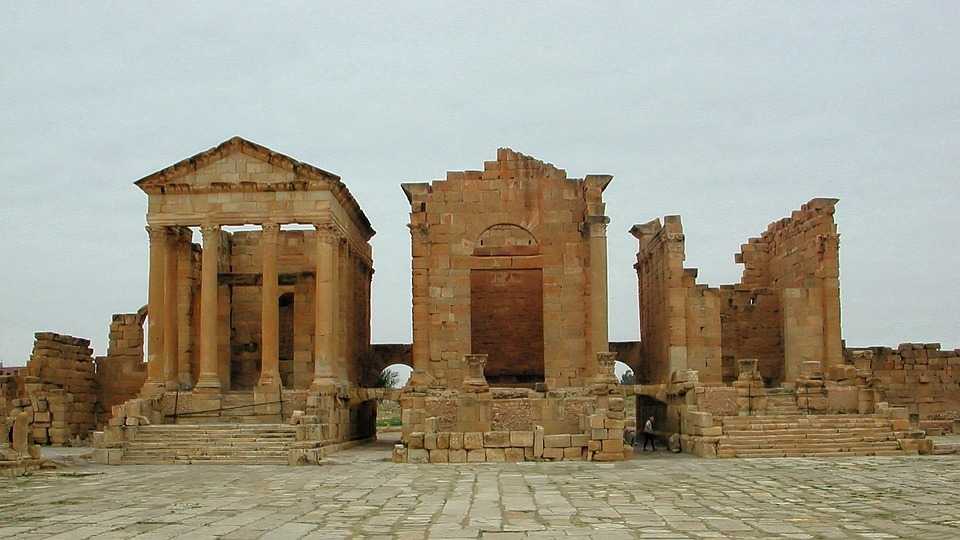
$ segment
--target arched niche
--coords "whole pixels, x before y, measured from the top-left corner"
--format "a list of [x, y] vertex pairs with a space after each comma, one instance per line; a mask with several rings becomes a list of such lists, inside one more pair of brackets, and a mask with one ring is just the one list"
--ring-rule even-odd
[[477, 239], [474, 249], [474, 256], [515, 256], [536, 255], [540, 253], [540, 246], [533, 234], [525, 228], [515, 224], [502, 223], [491, 226], [484, 230]]

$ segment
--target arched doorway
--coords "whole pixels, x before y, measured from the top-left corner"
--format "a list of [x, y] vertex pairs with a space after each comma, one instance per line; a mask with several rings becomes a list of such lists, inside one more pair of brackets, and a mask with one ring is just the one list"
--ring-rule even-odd
[[[399, 402], [391, 399], [380, 399], [377, 404], [377, 410], [376, 427], [378, 440], [393, 442], [399, 441], [402, 422]], [[389, 389], [401, 389], [407, 382], [412, 372], [412, 368], [404, 364], [391, 364], [384, 368], [377, 377], [373, 387]]]
[[486, 381], [495, 386], [531, 386], [544, 380], [544, 360], [543, 269], [530, 263], [530, 258], [540, 254], [540, 247], [533, 235], [526, 229], [516, 224], [495, 224], [481, 233], [474, 247], [475, 266], [470, 272], [470, 309], [471, 353], [488, 355], [485, 371]]

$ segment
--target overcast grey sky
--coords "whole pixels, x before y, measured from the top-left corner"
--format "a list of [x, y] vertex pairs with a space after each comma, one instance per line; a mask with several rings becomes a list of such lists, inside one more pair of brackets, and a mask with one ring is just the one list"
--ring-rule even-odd
[[732, 261], [739, 245], [814, 196], [839, 197], [844, 338], [853, 346], [929, 340], [960, 347], [960, 251], [956, 237], [960, 223], [960, 2], [610, 3], [391, 2], [379, 7], [324, 3], [151, 2], [4, 2], [0, 8], [0, 239], [0, 362], [25, 363], [35, 330], [50, 330], [92, 338], [99, 355], [104, 352], [111, 313], [136, 311], [146, 300], [147, 238], [143, 229], [147, 198], [131, 182], [237, 134], [342, 176], [376, 227], [373, 332], [376, 343], [410, 340], [408, 206], [398, 183], [441, 178], [446, 170], [478, 169], [503, 145], [564, 167], [575, 178], [592, 172], [615, 175], [608, 190], [611, 339], [638, 338], [635, 241], [626, 231], [632, 224], [668, 214], [682, 214], [687, 235], [687, 266], [699, 267], [701, 280], [714, 285], [738, 281], [741, 268]]

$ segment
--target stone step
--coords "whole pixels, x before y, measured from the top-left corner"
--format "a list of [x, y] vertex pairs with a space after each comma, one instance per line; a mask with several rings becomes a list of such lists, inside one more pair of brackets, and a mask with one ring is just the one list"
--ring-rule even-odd
[[138, 464], [180, 464], [203, 463], [234, 464], [287, 464], [289, 451], [297, 445], [295, 427], [281, 424], [240, 425], [235, 423], [211, 424], [167, 425], [142, 426], [138, 429], [135, 440], [126, 443], [121, 463]]
[[853, 449], [846, 451], [832, 451], [828, 450], [820, 451], [795, 451], [775, 449], [769, 450], [761, 449], [759, 450], [722, 450], [718, 451], [718, 457], [755, 458], [786, 457], [828, 457], [881, 456], [898, 456], [911, 455], [911, 453], [902, 450], [882, 449]]
[[805, 416], [801, 415], [789, 416], [761, 416], [723, 417], [721, 420], [726, 424], [796, 424], [800, 423], [843, 424], [866, 424], [889, 423], [889, 419], [873, 418], [869, 417], [865, 418], [825, 418], [814, 416]]
[[884, 419], [872, 416], [852, 414], [820, 414], [814, 415], [801, 414], [797, 415], [785, 415], [765, 416], [761, 415], [755, 416], [744, 416], [734, 415], [722, 416], [721, 418], [725, 420], [740, 420], [761, 419], [768, 418], [776, 420], [792, 420], [802, 418], [812, 418], [825, 420], [862, 419], [877, 419], [882, 420]]
[[873, 436], [883, 434], [891, 433], [892, 429], [888, 428], [820, 428], [812, 429], [796, 428], [763, 430], [759, 429], [749, 429], [745, 430], [739, 429], [723, 429], [723, 434], [731, 436], [745, 436], [749, 437], [772, 436], [780, 436], [803, 435], [828, 437], [843, 434], [861, 436]]
[[279, 440], [294, 439], [297, 435], [291, 432], [275, 433], [228, 433], [193, 432], [184, 434], [149, 432], [137, 432], [135, 440], [177, 440], [194, 439], [217, 440], [249, 440], [253, 441], [262, 440]]
[[899, 449], [899, 443], [895, 440], [888, 441], [870, 442], [859, 440], [842, 440], [818, 442], [768, 440], [762, 441], [735, 440], [731, 441], [721, 441], [721, 448], [746, 449], [795, 449], [808, 450], [860, 448], [879, 449]]
[[123, 459], [168, 458], [190, 458], [229, 457], [237, 459], [276, 458], [285, 458], [288, 454], [287, 450], [279, 451], [254, 451], [230, 452], [223, 449], [198, 449], [194, 452], [164, 451], [128, 451], [124, 453]]
[[935, 441], [934, 444], [934, 449], [933, 451], [934, 455], [947, 455], [960, 453], [960, 443], [939, 443]]
[[209, 440], [181, 440], [158, 441], [129, 441], [125, 444], [129, 447], [157, 448], [170, 447], [203, 447], [220, 446], [232, 448], [244, 447], [255, 448], [282, 448], [289, 447], [297, 442], [295, 439], [283, 440], [257, 441]]

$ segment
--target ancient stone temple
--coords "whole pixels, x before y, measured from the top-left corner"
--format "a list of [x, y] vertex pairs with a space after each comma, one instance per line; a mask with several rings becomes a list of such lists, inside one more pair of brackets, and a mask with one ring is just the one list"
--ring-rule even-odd
[[[369, 348], [372, 226], [339, 176], [236, 137], [135, 182], [148, 195], [149, 283], [147, 314], [147, 371], [136, 412], [115, 411], [114, 419], [143, 417], [152, 424], [192, 424], [230, 422], [262, 424], [287, 422], [295, 409], [317, 427], [316, 442], [339, 442], [372, 435], [375, 406], [361, 391], [367, 377], [362, 361]], [[228, 226], [259, 226], [259, 230], [229, 231]], [[141, 410], [146, 402], [156, 408], [152, 417]], [[197, 230], [203, 242], [193, 242]]]
[[394, 457], [399, 461], [486, 461], [536, 459], [623, 459], [623, 393], [614, 383], [607, 333], [606, 217], [602, 195], [612, 176], [593, 175], [571, 180], [562, 169], [508, 149], [499, 149], [495, 161], [486, 162], [482, 171], [448, 172], [445, 181], [402, 184], [410, 205], [413, 297], [413, 376], [402, 397], [404, 437]]
[[696, 283], [697, 269], [684, 268], [685, 242], [680, 216], [672, 216], [635, 226], [629, 231], [640, 240], [636, 268], [640, 286], [640, 322], [644, 345], [645, 365], [639, 379], [644, 382], [666, 382], [673, 372], [694, 368], [703, 382], [731, 382], [737, 377], [736, 359], [757, 358], [761, 377], [769, 387], [797, 380], [804, 362], [817, 362], [823, 371], [843, 363], [843, 349], [840, 332], [839, 237], [833, 217], [837, 199], [814, 199], [787, 218], [774, 223], [759, 237], [750, 239], [736, 256], [736, 261], [744, 265], [741, 283], [714, 288]]
[[[886, 393], [870, 370], [868, 352], [845, 355], [840, 326], [839, 237], [834, 219], [836, 199], [815, 198], [743, 245], [734, 259], [745, 267], [739, 284], [712, 287], [697, 283], [697, 269], [684, 268], [685, 239], [679, 215], [634, 226], [630, 231], [639, 241], [636, 267], [638, 278], [643, 361], [637, 371], [640, 410], [660, 405], [662, 431], [682, 435], [688, 449], [705, 456], [884, 455], [928, 450], [929, 444], [908, 420], [908, 409], [880, 400]], [[854, 363], [854, 356], [868, 361]]]

